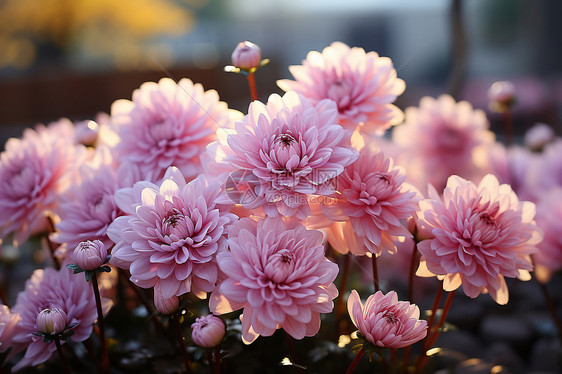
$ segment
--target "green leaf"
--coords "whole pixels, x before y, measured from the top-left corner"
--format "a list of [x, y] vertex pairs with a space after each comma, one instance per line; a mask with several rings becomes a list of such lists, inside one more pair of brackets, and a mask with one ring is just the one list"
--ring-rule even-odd
[[99, 268], [101, 272], [105, 272], [109, 273], [111, 270], [111, 268], [109, 266], [105, 265], [106, 266], [102, 266]]
[[95, 274], [95, 272], [93, 271], [85, 271], [85, 278], [88, 283]]

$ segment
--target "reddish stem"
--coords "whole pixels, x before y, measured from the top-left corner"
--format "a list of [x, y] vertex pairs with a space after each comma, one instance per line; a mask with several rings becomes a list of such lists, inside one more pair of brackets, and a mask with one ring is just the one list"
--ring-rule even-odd
[[372, 264], [373, 276], [373, 280], [375, 292], [377, 292], [380, 290], [379, 283], [378, 269], [377, 262], [377, 258], [376, 254], [373, 253], [372, 256]]
[[58, 336], [54, 336], [54, 339], [58, 354], [59, 358], [66, 374], [71, 374], [71, 371], [64, 355], [62, 349], [60, 342], [60, 338]]
[[424, 343], [427, 342], [422, 350], [422, 354], [419, 359], [417, 364], [416, 373], [420, 373], [428, 357], [426, 353], [435, 343], [440, 333], [439, 329], [440, 329], [444, 322], [450, 309], [455, 292], [455, 290], [449, 292], [443, 308], [441, 316], [437, 324], [434, 328], [431, 337], [429, 336], [431, 332], [430, 330]]
[[94, 273], [92, 280], [92, 284], [94, 291], [95, 298], [98, 317], [98, 322], [100, 334], [100, 342], [102, 354], [102, 367], [104, 373], [109, 373], [109, 360], [107, 348], [107, 343], [105, 335], [104, 322], [104, 318], [101, 304], [101, 300], [98, 286], [97, 273]]
[[0, 286], [0, 300], [4, 305], [9, 306], [6, 295], [2, 286]]
[[[178, 313], [174, 313], [172, 316], [175, 328], [179, 343], [182, 356], [186, 370], [186, 373], [190, 373], [190, 362], [185, 343], [183, 335], [181, 329], [181, 327], [179, 319], [180, 318]], [[211, 362], [209, 362], [209, 365], [211, 365]]]
[[220, 346], [220, 342], [219, 345], [216, 346], [214, 351], [215, 367], [215, 374], [220, 374], [221, 370], [221, 365]]
[[363, 348], [361, 348], [361, 349], [357, 354], [353, 361], [348, 368], [346, 372], [346, 374], [352, 374], [359, 362], [363, 356], [365, 352]]
[[505, 144], [506, 146], [510, 146], [512, 144], [513, 140], [513, 124], [511, 108], [507, 107], [502, 114], [502, 118], [504, 130], [505, 140]]
[[343, 269], [339, 291], [339, 295], [336, 307], [336, 320], [338, 337], [341, 333], [340, 322], [345, 306], [345, 302], [344, 297], [346, 290], [346, 285], [350, 264], [350, 254], [346, 254], [344, 257]]
[[409, 303], [414, 303], [414, 293], [413, 289], [414, 283], [413, 281], [415, 272], [416, 264], [418, 261], [417, 243], [414, 238], [414, 243], [413, 250], [410, 261], [409, 273], [408, 290]]
[[248, 75], [248, 81], [250, 89], [252, 100], [253, 101], [258, 100], [258, 96], [257, 91], [254, 74], [255, 73], [251, 72]]
[[404, 348], [402, 362], [402, 371], [403, 373], [407, 373], [407, 369], [409, 362], [410, 355], [411, 345]]
[[[535, 279], [537, 282], [545, 299], [548, 308], [552, 318], [556, 326], [558, 333], [559, 337], [562, 341], [562, 324], [560, 320], [557, 315], [556, 308], [548, 290], [545, 284], [541, 283], [535, 276]], [[536, 267], [533, 255], [531, 256], [531, 261], [533, 268], [537, 268]]]
[[55, 227], [53, 219], [51, 216], [47, 216], [48, 227], [49, 229], [46, 237], [47, 243], [49, 247], [49, 252], [53, 261], [56, 270], [60, 270], [61, 265], [55, 255], [56, 250], [58, 246], [53, 242], [50, 239], [50, 234], [55, 232]]

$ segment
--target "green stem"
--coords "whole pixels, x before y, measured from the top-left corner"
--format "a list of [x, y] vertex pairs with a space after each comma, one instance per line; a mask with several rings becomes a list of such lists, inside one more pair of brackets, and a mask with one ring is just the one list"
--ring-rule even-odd
[[62, 349], [60, 342], [60, 338], [57, 336], [55, 336], [54, 339], [58, 354], [59, 358], [66, 374], [71, 374], [71, 371], [64, 355]]
[[104, 373], [109, 373], [109, 360], [107, 348], [107, 343], [105, 335], [104, 322], [104, 318], [101, 304], [101, 300], [98, 286], [97, 273], [94, 273], [92, 280], [92, 284], [94, 292], [95, 298], [98, 317], [98, 322], [100, 333], [100, 342], [102, 354], [102, 367]]

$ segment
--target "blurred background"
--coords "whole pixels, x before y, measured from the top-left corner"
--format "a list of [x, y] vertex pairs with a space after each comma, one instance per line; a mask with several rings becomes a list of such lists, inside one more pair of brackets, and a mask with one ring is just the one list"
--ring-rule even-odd
[[[67, 117], [73, 120], [92, 119], [100, 112], [109, 112], [112, 101], [121, 98], [131, 98], [132, 91], [143, 82], [169, 76], [177, 80], [186, 77], [218, 91], [221, 98], [235, 108], [245, 112], [249, 101], [249, 90], [243, 76], [225, 73], [222, 68], [230, 62], [230, 55], [238, 41], [249, 40], [262, 47], [262, 56], [272, 62], [256, 74], [260, 98], [265, 100], [269, 94], [280, 91], [274, 83], [277, 79], [290, 77], [288, 66], [301, 63], [309, 50], [320, 50], [337, 40], [391, 57], [407, 88], [396, 104], [403, 109], [417, 104], [422, 96], [452, 93], [457, 99], [467, 99], [476, 107], [487, 110], [487, 91], [491, 83], [498, 80], [512, 80], [518, 92], [518, 101], [514, 109], [516, 136], [539, 121], [552, 125], [560, 135], [562, 109], [562, 0], [346, 0], [287, 0], [281, 1], [221, 0], [0, 0], [0, 140], [2, 145], [9, 136], [21, 136], [23, 128]], [[490, 114], [493, 131], [500, 128], [499, 119]]]

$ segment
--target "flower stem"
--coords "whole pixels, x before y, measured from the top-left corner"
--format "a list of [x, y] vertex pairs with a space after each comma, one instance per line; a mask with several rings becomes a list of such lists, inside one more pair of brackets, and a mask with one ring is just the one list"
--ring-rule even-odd
[[438, 322], [434, 328], [428, 331], [428, 335], [425, 340], [421, 355], [419, 359], [417, 364], [416, 373], [420, 373], [428, 357], [426, 353], [435, 343], [440, 333], [439, 329], [440, 329], [444, 322], [450, 309], [455, 292], [455, 290], [449, 292], [443, 308], [442, 313]]
[[214, 351], [215, 367], [215, 374], [220, 374], [221, 370], [221, 364], [220, 347], [220, 343], [215, 347]]
[[103, 310], [102, 310], [97, 277], [97, 273], [94, 273], [92, 280], [92, 284], [94, 292], [95, 298], [98, 317], [98, 322], [100, 333], [100, 342], [102, 354], [102, 367], [104, 373], [109, 373], [109, 360], [107, 348], [107, 343], [105, 335]]
[[373, 253], [372, 256], [372, 264], [373, 276], [373, 280], [375, 292], [377, 292], [380, 290], [379, 283], [378, 269], [377, 262], [377, 258], [376, 254]]
[[410, 261], [409, 274], [408, 288], [408, 292], [409, 302], [413, 304], [414, 302], [414, 293], [413, 289], [414, 285], [413, 279], [414, 279], [416, 264], [418, 261], [417, 242], [414, 237], [414, 244]]
[[250, 89], [252, 100], [253, 101], [258, 100], [257, 90], [255, 80], [254, 73], [252, 72], [251, 71], [248, 75], [248, 81]]
[[432, 337], [427, 347], [427, 349], [431, 348], [435, 343], [440, 333], [440, 329], [444, 323], [445, 321], [451, 306], [455, 294], [455, 290], [452, 291], [447, 294], [447, 298], [444, 305], [442, 313], [438, 322], [434, 329]]
[[[562, 324], [560, 320], [557, 315], [556, 309], [553, 301], [547, 288], [545, 284], [539, 281], [535, 275], [535, 279], [537, 282], [545, 299], [547, 306], [557, 329], [558, 335], [560, 340], [562, 340]], [[536, 267], [533, 255], [531, 256], [531, 261], [533, 268], [537, 268]]]
[[342, 273], [340, 285], [339, 290], [339, 294], [337, 303], [336, 308], [336, 320], [337, 328], [336, 330], [338, 338], [341, 333], [341, 322], [343, 313], [345, 306], [345, 302], [344, 297], [346, 290], [346, 285], [350, 264], [350, 254], [344, 255], [344, 260]]
[[[181, 329], [179, 313], [174, 313], [172, 316], [180, 348], [186, 371], [186, 373], [190, 373], [190, 362], [185, 343], [183, 335]], [[208, 364], [211, 365], [211, 362]]]
[[71, 374], [71, 372], [65, 357], [63, 353], [62, 348], [60, 342], [60, 338], [57, 336], [55, 336], [54, 339], [58, 354], [59, 358], [66, 374]]
[[208, 350], [207, 348], [207, 356], [209, 367], [209, 373], [211, 374], [215, 374], [215, 361], [213, 357], [213, 348], [209, 348]]
[[3, 305], [9, 306], [6, 295], [2, 286], [0, 284], [0, 301], [1, 301]]
[[53, 243], [49, 237], [50, 233], [54, 233], [55, 231], [55, 227], [53, 219], [50, 215], [48, 216], [47, 217], [48, 227], [49, 229], [46, 238], [49, 249], [49, 252], [53, 261], [56, 270], [60, 270], [60, 266], [61, 266], [58, 260], [55, 255], [56, 250], [57, 246], [54, 242]]
[[506, 146], [510, 146], [512, 144], [513, 140], [513, 124], [511, 108], [507, 107], [502, 114], [502, 119], [503, 123], [505, 140], [505, 144]]
[[361, 348], [361, 349], [357, 354], [353, 361], [348, 368], [346, 372], [346, 374], [350, 374], [353, 373], [356, 367], [363, 356], [365, 352], [363, 348]]

